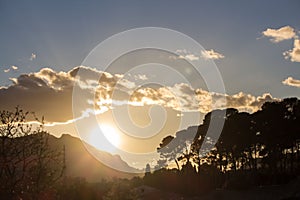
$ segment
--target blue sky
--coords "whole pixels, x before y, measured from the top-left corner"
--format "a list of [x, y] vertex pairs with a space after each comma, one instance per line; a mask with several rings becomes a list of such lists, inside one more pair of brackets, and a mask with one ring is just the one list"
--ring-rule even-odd
[[[45, 66], [49, 66], [56, 70], [68, 70], [80, 64], [87, 54], [100, 42], [112, 35], [133, 28], [148, 26], [164, 27], [176, 30], [188, 35], [200, 43], [204, 48], [216, 50], [225, 55], [224, 59], [216, 62], [223, 76], [226, 88], [229, 94], [236, 93], [242, 91], [256, 95], [269, 92], [275, 97], [294, 96], [299, 92], [297, 88], [291, 88], [282, 85], [281, 81], [289, 76], [300, 78], [299, 63], [283, 59], [282, 52], [291, 49], [293, 41], [289, 40], [274, 44], [270, 42], [268, 38], [261, 38], [261, 32], [268, 28], [278, 28], [289, 25], [300, 31], [300, 22], [299, 1], [253, 1], [249, 2], [232, 1], [228, 2], [218, 1], [109, 1], [2, 1], [0, 5], [0, 24], [1, 30], [0, 45], [0, 61], [1, 71], [12, 65], [19, 66], [19, 71], [8, 74], [1, 73], [1, 85], [8, 85], [8, 77], [17, 76], [21, 73], [34, 72]], [[33, 62], [29, 60], [31, 53], [37, 54], [37, 58]]]

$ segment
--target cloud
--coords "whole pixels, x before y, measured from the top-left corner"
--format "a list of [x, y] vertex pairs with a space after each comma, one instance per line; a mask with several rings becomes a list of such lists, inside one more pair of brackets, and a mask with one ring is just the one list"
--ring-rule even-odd
[[256, 97], [252, 95], [241, 92], [237, 94], [231, 95], [210, 92], [202, 89], [194, 89], [190, 86], [184, 83], [176, 84], [171, 87], [162, 87], [157, 89], [151, 88], [142, 88], [137, 90], [132, 94], [128, 104], [142, 106], [155, 104], [171, 108], [178, 111], [199, 111], [203, 113], [206, 113], [216, 109], [235, 108], [241, 111], [254, 112], [260, 109], [263, 104], [267, 101], [278, 100], [272, 97], [270, 93], [266, 93], [261, 96]]
[[[134, 75], [134, 79], [137, 80], [142, 80], [143, 81], [148, 80], [148, 78], [145, 74], [141, 75], [142, 74], [136, 74], [138, 75]], [[122, 76], [122, 78], [123, 78], [123, 77]]]
[[[75, 77], [78, 70], [78, 66], [67, 72], [57, 72], [49, 68], [44, 68], [35, 73], [23, 74], [16, 78], [11, 78], [12, 84], [6, 88], [2, 87], [0, 90], [0, 109], [11, 110], [18, 105], [29, 111], [34, 111], [39, 116], [45, 116], [46, 122], [65, 122], [73, 119], [72, 104], [72, 98], [73, 86], [75, 83]], [[90, 67], [88, 71], [94, 71]], [[82, 91], [88, 90], [86, 89]]]
[[300, 41], [299, 39], [295, 39], [294, 41], [294, 45], [293, 49], [290, 50], [283, 53], [284, 57], [286, 58], [284, 59], [289, 59], [293, 62], [300, 62]]
[[291, 77], [289, 77], [281, 82], [285, 85], [286, 85], [300, 88], [300, 80], [295, 79]]
[[13, 65], [11, 67], [3, 70], [6, 74], [7, 73], [11, 71], [11, 70], [16, 71], [14, 70], [18, 70], [18, 67]]
[[277, 43], [284, 40], [292, 39], [294, 38], [294, 45], [293, 49], [283, 52], [283, 54], [284, 58], [293, 62], [300, 62], [300, 42], [299, 37], [296, 33], [295, 29], [293, 27], [289, 26], [285, 26], [278, 29], [271, 29], [269, 28], [261, 33], [266, 37], [270, 37], [270, 41], [274, 43]]
[[180, 55], [176, 56], [170, 56], [168, 57], [175, 60], [178, 59], [184, 59], [190, 61], [194, 61], [199, 60], [199, 56], [198, 56], [195, 54], [190, 52], [185, 49], [180, 49], [176, 50], [176, 53]]
[[270, 37], [270, 41], [274, 43], [277, 43], [281, 41], [291, 39], [296, 37], [295, 29], [289, 26], [285, 26], [278, 29], [273, 29], [269, 28], [262, 32], [263, 35], [267, 37]]
[[29, 59], [30, 61], [34, 61], [32, 60], [36, 59], [37, 55], [33, 53], [32, 53]]
[[[142, 106], [147, 105], [158, 105], [178, 111], [198, 111], [205, 113], [217, 108], [224, 108], [231, 107], [239, 109], [241, 111], [253, 112], [258, 110], [265, 101], [277, 100], [267, 93], [257, 97], [250, 94], [240, 93], [231, 95], [215, 93], [204, 90], [200, 88], [193, 88], [189, 85], [185, 83], [179, 83], [171, 86], [151, 87], [148, 85], [141, 86], [119, 74], [112, 74], [104, 72], [88, 67], [81, 66], [74, 68], [67, 72], [60, 71], [58, 72], [48, 68], [44, 68], [35, 73], [23, 74], [16, 78], [11, 78], [12, 84], [7, 87], [0, 87], [0, 110], [5, 109], [11, 110], [18, 105], [27, 110], [36, 112], [40, 116], [45, 115], [46, 123], [70, 123], [74, 121], [72, 106], [73, 85], [77, 86], [81, 98], [87, 100], [82, 102], [82, 105], [76, 105], [81, 112], [83, 117], [89, 115], [91, 110], [98, 114], [102, 113], [121, 105]], [[138, 77], [144, 79], [142, 75]], [[79, 69], [81, 70], [79, 75]]]
[[182, 54], [188, 54], [188, 51], [185, 49], [179, 49], [175, 51], [177, 52], [175, 53]]
[[170, 59], [185, 59], [189, 61], [195, 61], [200, 59], [200, 57], [204, 58], [206, 60], [210, 59], [215, 60], [221, 59], [225, 57], [225, 56], [220, 53], [217, 52], [212, 49], [210, 50], [205, 50], [201, 51], [200, 55], [195, 54], [190, 52], [185, 49], [181, 50], [176, 50], [176, 53], [180, 55], [176, 56], [169, 56]]
[[201, 51], [201, 56], [205, 59], [209, 59], [216, 60], [224, 58], [225, 56], [220, 53], [216, 52], [212, 49], [210, 50], [205, 50]]
[[[16, 78], [11, 78], [12, 84], [7, 87], [0, 87], [0, 109], [11, 110], [16, 106], [19, 105], [27, 110], [36, 112], [40, 116], [45, 115], [46, 122], [65, 122], [73, 119], [72, 102], [73, 86], [75, 85], [79, 86], [82, 97], [87, 99], [86, 104], [82, 107], [89, 108], [94, 108], [93, 105], [89, 105], [89, 100], [93, 100], [94, 96], [94, 89], [102, 90], [101, 96], [104, 99], [110, 98], [113, 91], [112, 88], [116, 87], [120, 90], [130, 89], [130, 88], [134, 87], [134, 83], [127, 80], [126, 79], [119, 82], [121, 76], [117, 75], [115, 76], [105, 72], [102, 72], [92, 68], [82, 66], [80, 67], [76, 67], [67, 72], [62, 72], [64, 71], [57, 72], [49, 68], [43, 68], [38, 72], [26, 74], [23, 74]], [[85, 76], [78, 81], [76, 78], [79, 68]], [[106, 110], [103, 107], [102, 110]], [[83, 109], [82, 112], [86, 112]]]
[[187, 54], [185, 55], [180, 55], [179, 58], [181, 59], [185, 59], [191, 61], [199, 60], [199, 57], [193, 54]]
[[273, 96], [269, 93], [265, 93], [260, 96], [255, 97], [255, 96], [241, 92], [232, 96], [227, 96], [227, 107], [230, 107], [235, 108], [241, 111], [249, 112], [251, 113], [256, 111], [260, 109], [262, 105], [266, 102], [273, 101], [278, 101], [279, 99], [272, 97]]
[[[267, 93], [260, 95], [262, 96], [257, 96], [257, 97], [250, 94], [246, 94], [242, 92], [237, 93], [232, 95], [216, 93], [211, 93], [207, 91], [197, 89], [196, 92], [201, 105], [203, 110], [201, 111], [206, 112], [210, 111], [214, 109], [236, 108], [240, 111], [249, 112], [251, 113], [256, 111], [260, 109], [263, 104], [268, 101], [278, 100], [277, 99], [272, 97], [271, 94]], [[223, 101], [226, 100], [226, 102]]]
[[18, 67], [14, 65], [10, 67], [14, 70], [18, 70]]

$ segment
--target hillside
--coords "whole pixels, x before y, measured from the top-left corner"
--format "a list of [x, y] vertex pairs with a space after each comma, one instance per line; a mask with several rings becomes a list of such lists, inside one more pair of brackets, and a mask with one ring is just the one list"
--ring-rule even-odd
[[[62, 135], [59, 139], [51, 135], [49, 141], [51, 146], [55, 148], [61, 148], [65, 145], [65, 157], [66, 167], [65, 176], [72, 177], [81, 177], [85, 179], [90, 182], [96, 182], [102, 179], [123, 178], [130, 178], [138, 174], [133, 174], [120, 172], [109, 167], [105, 165], [100, 162], [89, 153], [84, 146], [84, 145], [80, 139], [73, 137], [69, 135]], [[97, 153], [105, 159], [123, 166], [129, 171], [136, 171], [136, 169], [132, 168], [124, 161], [117, 155], [112, 155], [106, 152], [100, 151], [94, 148], [93, 148]]]

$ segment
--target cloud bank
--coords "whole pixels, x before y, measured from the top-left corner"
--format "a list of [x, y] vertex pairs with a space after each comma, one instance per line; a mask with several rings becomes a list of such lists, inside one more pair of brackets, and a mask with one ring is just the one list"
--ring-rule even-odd
[[[90, 111], [96, 108], [96, 113], [102, 113], [117, 106], [124, 105], [140, 106], [149, 105], [158, 105], [180, 111], [186, 111], [207, 113], [213, 109], [231, 107], [239, 109], [241, 111], [253, 112], [258, 110], [264, 102], [274, 100], [272, 96], [267, 93], [257, 97], [250, 94], [241, 93], [230, 95], [210, 92], [200, 88], [193, 88], [189, 85], [185, 83], [179, 83], [171, 86], [151, 87], [147, 85], [143, 87], [136, 84], [135, 79], [146, 80], [146, 76], [141, 75], [125, 78], [120, 74], [111, 74], [106, 72], [102, 72], [92, 68], [83, 66], [76, 67], [67, 72], [57, 72], [49, 68], [44, 68], [35, 73], [23, 74], [16, 78], [12, 78], [12, 83], [8, 88], [0, 87], [0, 109], [12, 109], [18, 105], [22, 106], [26, 110], [33, 111], [40, 115], [44, 115], [47, 122], [69, 122], [73, 120], [72, 105], [72, 94], [74, 85], [79, 87], [83, 98], [87, 98], [83, 107], [90, 109], [82, 110], [82, 114], [89, 115]], [[78, 69], [83, 70], [84, 77], [78, 77]]]

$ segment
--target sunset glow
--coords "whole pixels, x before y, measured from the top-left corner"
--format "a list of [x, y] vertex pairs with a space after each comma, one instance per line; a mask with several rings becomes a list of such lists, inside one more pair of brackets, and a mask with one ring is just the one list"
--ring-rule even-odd
[[180, 0], [158, 1], [57, 1], [18, 1], [0, 0], [0, 185], [0, 199], [177, 199], [275, 199], [300, 199], [300, 22], [300, 0], [276, 1], [184, 1]]
[[116, 129], [109, 125], [108, 125], [104, 124], [106, 125], [101, 125], [100, 128], [95, 129], [91, 131], [90, 135], [89, 140], [88, 142], [93, 146], [100, 150], [103, 150], [108, 152], [113, 153], [115, 152], [116, 148], [118, 148], [121, 142], [120, 136], [117, 132]]

